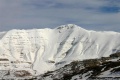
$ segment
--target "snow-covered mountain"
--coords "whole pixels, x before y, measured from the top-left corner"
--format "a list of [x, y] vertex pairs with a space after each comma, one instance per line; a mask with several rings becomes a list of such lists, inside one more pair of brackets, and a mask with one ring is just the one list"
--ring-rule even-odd
[[67, 24], [69, 25], [63, 25], [58, 27], [54, 29], [44, 28], [46, 29], [41, 29], [21, 30], [11, 30], [7, 32], [1, 32], [0, 35], [0, 65], [3, 64], [5, 65], [1, 67], [0, 66], [1, 70], [17, 69], [18, 70], [24, 69], [27, 70], [32, 70], [33, 74], [41, 74], [46, 72], [50, 70], [54, 70], [64, 66], [64, 65], [68, 64], [73, 61], [77, 60], [81, 60], [97, 58], [104, 57], [108, 57], [110, 54], [115, 53], [120, 51], [120, 33], [109, 31], [98, 31], [87, 30], [80, 27], [76, 25], [72, 24]]

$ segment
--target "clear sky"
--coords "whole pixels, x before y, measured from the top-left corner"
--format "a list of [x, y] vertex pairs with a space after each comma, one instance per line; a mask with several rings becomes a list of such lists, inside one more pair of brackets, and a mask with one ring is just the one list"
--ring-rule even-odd
[[103, 30], [101, 31], [107, 30], [111, 30], [120, 32], [120, 0], [0, 0], [0, 31], [4, 31], [12, 29], [23, 29], [42, 28], [46, 28], [44, 27], [54, 28], [61, 25], [68, 24], [75, 24], [82, 27], [86, 29], [99, 30]]

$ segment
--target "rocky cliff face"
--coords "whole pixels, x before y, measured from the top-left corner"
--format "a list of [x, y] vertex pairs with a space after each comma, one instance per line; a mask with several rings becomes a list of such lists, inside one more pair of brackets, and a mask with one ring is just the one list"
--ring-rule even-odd
[[91, 59], [97, 58], [106, 57], [113, 53], [119, 52], [120, 48], [120, 33], [114, 32], [110, 32], [102, 31], [104, 32], [99, 32], [88, 30], [86, 30], [76, 25], [72, 24], [67, 24], [69, 25], [63, 25], [54, 29], [47, 29], [49, 28], [44, 29], [40, 29], [22, 30], [11, 30], [7, 32], [1, 32], [0, 35], [0, 70], [9, 70], [13, 72], [16, 71], [19, 73], [21, 73], [21, 69], [23, 71], [25, 70], [29, 72], [33, 75], [37, 75], [45, 73], [45, 72], [58, 69], [64, 66], [65, 65], [77, 60], [78, 61], [82, 60]]

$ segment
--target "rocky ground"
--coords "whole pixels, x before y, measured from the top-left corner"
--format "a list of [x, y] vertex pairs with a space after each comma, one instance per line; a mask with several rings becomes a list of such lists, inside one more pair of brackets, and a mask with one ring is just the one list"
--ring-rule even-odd
[[0, 70], [0, 80], [3, 79], [4, 80], [8, 79], [6, 80], [12, 80], [21, 79], [19, 80], [24, 79], [31, 79], [33, 76], [29, 71], [25, 70]]
[[91, 59], [80, 61], [74, 61], [67, 65], [66, 65], [63, 67], [55, 71], [49, 71], [46, 73], [42, 75], [36, 77], [37, 79], [44, 80], [81, 80], [85, 79], [89, 80], [104, 79], [102, 80], [106, 79], [108, 80], [110, 79], [115, 80], [113, 79], [118, 80], [120, 79], [120, 53], [116, 53], [114, 54], [113, 54], [108, 57], [103, 57], [99, 59]]

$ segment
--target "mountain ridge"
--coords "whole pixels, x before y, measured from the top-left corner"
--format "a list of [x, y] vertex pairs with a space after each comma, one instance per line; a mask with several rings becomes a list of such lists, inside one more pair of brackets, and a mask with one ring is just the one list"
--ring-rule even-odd
[[[67, 24], [69, 25], [63, 25], [58, 27], [54, 29], [44, 28], [46, 29], [40, 29], [20, 30], [16, 30], [16, 29], [8, 31], [5, 35], [3, 35], [0, 41], [0, 55], [8, 58], [10, 62], [12, 61], [16, 61], [25, 62], [25, 64], [28, 62], [30, 62], [29, 68], [38, 72], [37, 74], [41, 74], [49, 70], [53, 70], [71, 62], [74, 60], [80, 60], [96, 58], [105, 57], [120, 50], [120, 43], [119, 41], [120, 37], [120, 33], [114, 32], [106, 32], [108, 31], [100, 32], [95, 31], [89, 30], [91, 31], [82, 28], [76, 25], [72, 24]], [[22, 65], [20, 65], [16, 67], [19, 69]], [[10, 63], [10, 66], [11, 64], [13, 69], [14, 67], [14, 65]], [[56, 65], [60, 63], [62, 63], [60, 66]], [[10, 67], [7, 68], [11, 68], [11, 65]], [[24, 67], [23, 65], [22, 69]]]

